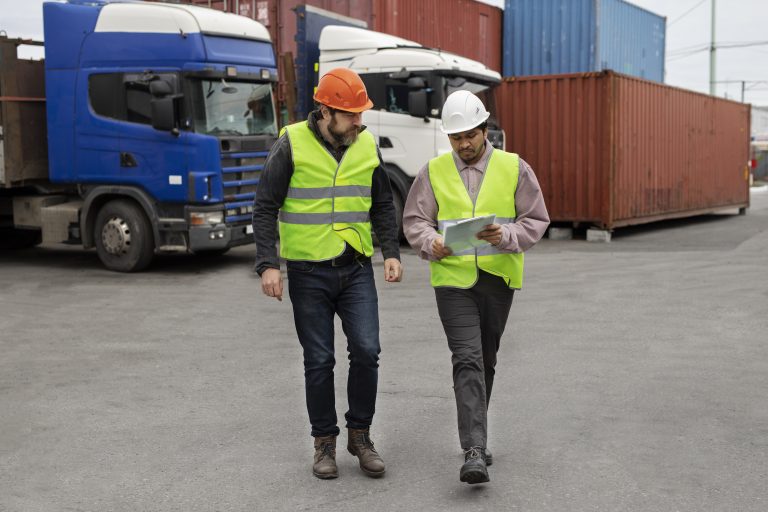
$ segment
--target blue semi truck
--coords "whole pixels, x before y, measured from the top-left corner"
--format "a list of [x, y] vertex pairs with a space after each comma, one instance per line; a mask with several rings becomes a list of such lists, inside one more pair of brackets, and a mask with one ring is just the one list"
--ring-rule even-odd
[[264, 160], [278, 133], [273, 88], [277, 78], [276, 59], [267, 29], [259, 23], [244, 17], [188, 5], [100, 0], [73, 0], [43, 4], [45, 60], [38, 61], [17, 58], [17, 46], [31, 42], [0, 37], [0, 247], [8, 249], [63, 242], [94, 249], [107, 269], [124, 272], [146, 269], [156, 252], [222, 253], [235, 246], [251, 243], [252, 202]]

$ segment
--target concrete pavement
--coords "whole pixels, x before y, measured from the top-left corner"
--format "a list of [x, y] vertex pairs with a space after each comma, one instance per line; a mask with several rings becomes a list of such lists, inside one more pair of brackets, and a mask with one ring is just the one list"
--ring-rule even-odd
[[[311, 443], [304, 405], [301, 354], [294, 334], [290, 304], [264, 298], [251, 271], [253, 247], [240, 248], [220, 259], [165, 255], [145, 274], [124, 275], [103, 271], [94, 252], [49, 247], [0, 255], [0, 511], [249, 511], [294, 510], [751, 511], [768, 510], [768, 346], [768, 283], [768, 193], [755, 193], [747, 216], [717, 215], [616, 231], [611, 244], [545, 240], [527, 254], [524, 290], [517, 294], [500, 353], [490, 417], [490, 447], [494, 454], [490, 485], [470, 486], [457, 481], [461, 457], [456, 430], [449, 355], [428, 283], [428, 267], [409, 250], [404, 251], [405, 283], [386, 284], [377, 258], [382, 342], [379, 403], [372, 436], [389, 467], [386, 477], [376, 481], [363, 476], [339, 439], [340, 479], [323, 482], [311, 476]], [[340, 330], [337, 339], [337, 408], [341, 418], [345, 409], [346, 345]]]

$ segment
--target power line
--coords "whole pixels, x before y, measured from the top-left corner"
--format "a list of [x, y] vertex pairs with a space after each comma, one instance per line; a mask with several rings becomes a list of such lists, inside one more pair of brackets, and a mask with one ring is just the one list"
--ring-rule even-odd
[[[715, 48], [731, 48], [755, 46], [768, 45], [768, 40], [760, 40], [756, 41], [722, 41], [715, 44]], [[692, 51], [703, 49], [701, 48], [709, 49], [710, 45], [709, 43], [701, 43], [699, 44], [678, 48], [669, 52], [670, 56], [675, 56]]]
[[667, 28], [668, 28], [675, 23], [681, 20], [682, 19], [691, 12], [706, 2], [708, 0], [702, 0], [699, 2], [687, 11], [681, 15], [671, 21], [667, 24]]
[[[667, 59], [667, 61], [673, 61], [688, 57], [695, 54], [710, 50], [710, 45], [707, 44], [682, 48], [669, 52]], [[714, 49], [730, 49], [751, 47], [758, 46], [764, 46], [768, 45], [768, 40], [766, 41], [754, 41], [732, 42], [722, 42], [714, 45]]]

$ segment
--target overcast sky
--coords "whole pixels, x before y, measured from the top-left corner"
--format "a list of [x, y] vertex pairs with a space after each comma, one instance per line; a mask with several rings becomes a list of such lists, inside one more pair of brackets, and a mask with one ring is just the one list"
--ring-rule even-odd
[[[709, 53], [705, 48], [710, 42], [711, 0], [630, 0], [635, 4], [667, 18], [666, 63], [666, 83], [703, 92], [709, 92]], [[746, 81], [745, 101], [758, 105], [768, 105], [768, 44], [717, 50], [716, 77], [718, 81]], [[768, 43], [768, 0], [715, 0], [716, 4], [716, 40], [719, 44]], [[5, 30], [9, 36], [42, 39], [41, 0], [0, 0], [0, 30]], [[717, 84], [717, 94], [740, 100], [742, 87], [740, 83]], [[496, 6], [503, 5], [503, 0], [482, 0]], [[686, 55], [686, 51], [700, 51]]]

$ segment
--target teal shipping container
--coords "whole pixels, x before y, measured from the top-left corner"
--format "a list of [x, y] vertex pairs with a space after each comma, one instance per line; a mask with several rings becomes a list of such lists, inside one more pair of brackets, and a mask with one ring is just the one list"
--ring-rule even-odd
[[622, 0], [506, 0], [503, 25], [503, 76], [546, 75], [610, 70], [662, 83], [664, 75], [666, 18]]

